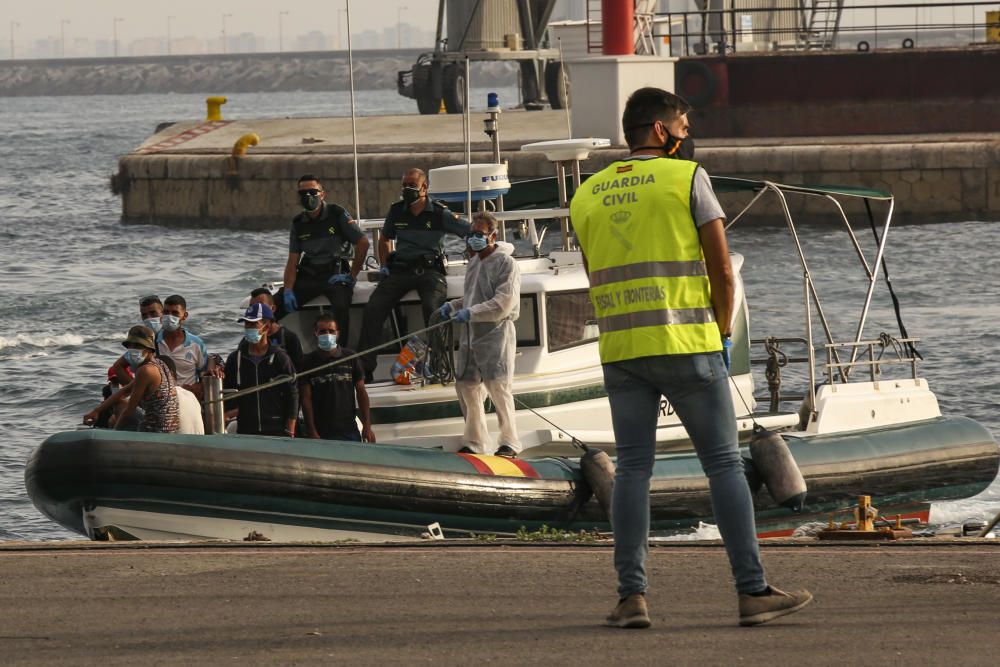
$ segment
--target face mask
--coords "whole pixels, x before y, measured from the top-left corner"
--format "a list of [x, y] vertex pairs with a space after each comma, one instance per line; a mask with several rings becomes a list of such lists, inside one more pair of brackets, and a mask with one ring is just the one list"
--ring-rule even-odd
[[300, 201], [304, 210], [311, 212], [318, 210], [320, 208], [322, 201], [320, 198], [319, 194], [313, 194], [309, 192], [300, 192]]
[[135, 370], [137, 368], [142, 364], [145, 358], [144, 352], [142, 350], [134, 349], [127, 349], [123, 356], [123, 357], [129, 365], [131, 369]]
[[336, 334], [322, 334], [318, 336], [318, 345], [321, 350], [330, 351], [336, 347], [337, 343], [337, 338]]
[[694, 160], [695, 146], [694, 140], [689, 136], [682, 140], [678, 148], [673, 157], [680, 159], [692, 161]]
[[260, 329], [255, 328], [251, 329], [244, 329], [244, 338], [251, 344], [255, 344], [261, 341], [263, 335]]
[[420, 188], [404, 187], [402, 190], [402, 198], [405, 204], [408, 206], [412, 205], [420, 199]]
[[155, 333], [157, 333], [161, 330], [162, 326], [161, 322], [161, 318], [149, 318], [142, 320], [143, 324], [149, 328]]
[[489, 242], [486, 237], [478, 236], [468, 236], [467, 243], [469, 248], [475, 252], [483, 251], [489, 244]]
[[180, 318], [176, 316], [172, 315], [162, 315], [162, 328], [168, 332], [172, 332], [177, 330], [180, 325]]

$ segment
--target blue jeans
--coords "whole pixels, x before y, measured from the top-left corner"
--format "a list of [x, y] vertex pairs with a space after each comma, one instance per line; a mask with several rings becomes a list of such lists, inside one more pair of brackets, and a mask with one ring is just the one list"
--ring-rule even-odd
[[612, 523], [615, 543], [614, 564], [619, 576], [619, 597], [644, 592], [647, 587], [645, 568], [650, 518], [649, 488], [654, 460], [656, 428], [661, 394], [668, 400], [686, 429], [709, 481], [713, 513], [726, 548], [738, 593], [760, 592], [767, 586], [760, 560], [751, 496], [738, 447], [736, 421], [729, 386], [730, 380], [720, 353], [653, 356], [603, 365], [605, 384], [610, 400], [617, 452], [617, 464], [612, 506]]

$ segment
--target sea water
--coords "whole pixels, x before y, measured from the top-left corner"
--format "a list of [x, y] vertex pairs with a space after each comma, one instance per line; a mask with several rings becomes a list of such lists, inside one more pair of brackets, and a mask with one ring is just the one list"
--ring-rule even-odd
[[[0, 498], [0, 539], [61, 539], [75, 537], [37, 512], [26, 495], [22, 473], [32, 449], [52, 433], [77, 427], [84, 413], [96, 406], [109, 364], [121, 353], [121, 335], [136, 322], [140, 295], [182, 293], [189, 303], [188, 328], [203, 337], [211, 351], [227, 354], [239, 340], [241, 327], [234, 322], [242, 298], [265, 281], [279, 279], [286, 256], [287, 231], [223, 231], [120, 224], [120, 203], [107, 186], [119, 156], [135, 148], [160, 122], [199, 118], [204, 110], [203, 95], [140, 95], [128, 96], [0, 98], [0, 242], [5, 259], [0, 265]], [[992, 249], [1000, 246], [1000, 225], [973, 222], [896, 228], [890, 234], [887, 259], [909, 333], [922, 337], [923, 369], [946, 414], [970, 416], [1000, 434], [997, 404], [1000, 376], [994, 323], [1000, 315], [1000, 295]], [[732, 248], [746, 257], [745, 278], [753, 316], [753, 336], [801, 334], [801, 271], [784, 228], [737, 228], [731, 231]], [[828, 316], [839, 338], [848, 337], [861, 309], [864, 283], [845, 232], [828, 227], [805, 227], [801, 236]], [[224, 112], [228, 118], [349, 115], [349, 100], [345, 93], [241, 94], [231, 95]], [[934, 505], [933, 521], [947, 523], [974, 516], [989, 518], [1000, 509], [1000, 482], [975, 499]], [[415, 113], [414, 103], [391, 92], [361, 92], [356, 103], [361, 115]], [[866, 336], [898, 330], [885, 293], [877, 299]], [[332, 198], [349, 202], [350, 193], [332, 192]], [[503, 91], [507, 100], [517, 97], [515, 91]]]

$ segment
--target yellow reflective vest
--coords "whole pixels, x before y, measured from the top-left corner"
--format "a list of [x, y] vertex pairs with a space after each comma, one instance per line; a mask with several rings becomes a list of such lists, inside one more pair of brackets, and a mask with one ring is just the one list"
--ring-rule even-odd
[[599, 347], [602, 364], [649, 356], [703, 353], [722, 350], [720, 331], [715, 321], [708, 278], [698, 230], [691, 213], [691, 192], [697, 163], [677, 159], [655, 158], [618, 161], [587, 179], [573, 197], [570, 209], [572, 224], [588, 262], [591, 286], [590, 293], [600, 330]]

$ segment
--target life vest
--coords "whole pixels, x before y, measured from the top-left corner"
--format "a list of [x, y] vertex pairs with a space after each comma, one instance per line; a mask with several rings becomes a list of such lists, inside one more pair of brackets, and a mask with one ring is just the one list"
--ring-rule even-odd
[[574, 195], [570, 210], [573, 227], [588, 261], [591, 297], [600, 330], [599, 347], [602, 364], [650, 356], [702, 353], [722, 350], [720, 332], [714, 319], [709, 282], [698, 230], [691, 213], [691, 192], [697, 164], [692, 161], [658, 158], [617, 161], [588, 179]]

